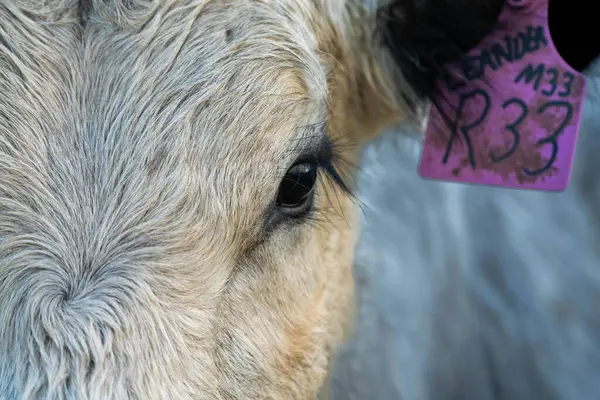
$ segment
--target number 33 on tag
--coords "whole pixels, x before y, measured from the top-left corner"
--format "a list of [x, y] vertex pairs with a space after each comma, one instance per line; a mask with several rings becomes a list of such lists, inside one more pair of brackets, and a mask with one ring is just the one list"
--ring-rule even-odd
[[565, 190], [569, 180], [582, 111], [585, 88], [585, 77], [567, 64], [561, 57], [553, 44], [548, 26], [548, 0], [508, 0], [499, 17], [499, 27], [468, 54], [468, 62], [462, 65], [461, 80], [452, 80], [452, 71], [438, 83], [439, 94], [431, 107], [419, 169], [421, 176], [426, 178], [514, 188], [559, 191]]

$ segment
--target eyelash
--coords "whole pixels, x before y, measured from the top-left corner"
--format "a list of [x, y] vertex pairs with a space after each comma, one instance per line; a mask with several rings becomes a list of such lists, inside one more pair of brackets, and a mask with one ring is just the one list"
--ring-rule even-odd
[[[347, 196], [354, 201], [357, 201], [353, 187], [344, 179], [343, 175], [349, 175], [340, 173], [344, 167], [349, 167], [356, 170], [358, 168], [342, 157], [342, 144], [337, 141], [332, 141], [329, 154], [325, 154], [306, 161], [314, 162], [318, 167], [319, 172], [318, 179], [325, 191], [328, 186], [324, 184], [328, 182]], [[321, 217], [325, 215], [323, 208], [324, 205], [315, 203], [312, 210], [307, 217], [310, 222], [315, 223], [322, 222]], [[325, 196], [329, 197], [326, 191]]]
[[[318, 160], [317, 163], [321, 172], [328, 178], [340, 189], [347, 195], [353, 195], [353, 192], [339, 172], [335, 164], [335, 160]], [[340, 157], [335, 155], [334, 155], [334, 157]]]

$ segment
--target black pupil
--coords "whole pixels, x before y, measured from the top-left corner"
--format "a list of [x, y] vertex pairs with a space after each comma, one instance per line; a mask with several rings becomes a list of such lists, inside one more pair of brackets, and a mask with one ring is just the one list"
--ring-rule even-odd
[[290, 207], [296, 207], [301, 205], [308, 200], [311, 194], [317, 178], [317, 169], [316, 165], [309, 163], [304, 163], [293, 166], [286, 174], [279, 188], [279, 192], [277, 198], [277, 203], [279, 206]]

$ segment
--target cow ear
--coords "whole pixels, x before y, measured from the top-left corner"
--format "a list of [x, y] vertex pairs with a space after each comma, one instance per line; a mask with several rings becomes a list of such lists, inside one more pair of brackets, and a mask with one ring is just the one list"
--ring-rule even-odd
[[416, 98], [429, 99], [434, 95], [436, 79], [442, 75], [444, 65], [450, 62], [459, 61], [488, 34], [494, 29], [505, 0], [394, 0], [378, 8], [376, 19], [376, 37], [387, 53], [393, 65], [400, 73], [392, 75], [403, 79], [399, 87], [411, 87]]
[[572, 67], [578, 71], [582, 71], [588, 68], [593, 61], [600, 56], [600, 31], [595, 20], [596, 13], [595, 2], [587, 1], [559, 0], [549, 0], [549, 27], [552, 40], [562, 58]]

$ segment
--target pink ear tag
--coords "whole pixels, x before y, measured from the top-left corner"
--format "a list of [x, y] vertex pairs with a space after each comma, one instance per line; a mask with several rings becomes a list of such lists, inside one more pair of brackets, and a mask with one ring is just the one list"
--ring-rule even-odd
[[557, 191], [565, 190], [569, 181], [582, 111], [585, 88], [585, 77], [567, 64], [559, 54], [552, 41], [548, 25], [548, 0], [508, 0], [499, 17], [500, 27], [469, 53], [467, 65], [462, 67], [464, 79], [452, 81], [451, 70], [447, 78], [438, 82], [440, 93], [430, 110], [419, 171], [424, 178], [515, 188]]

